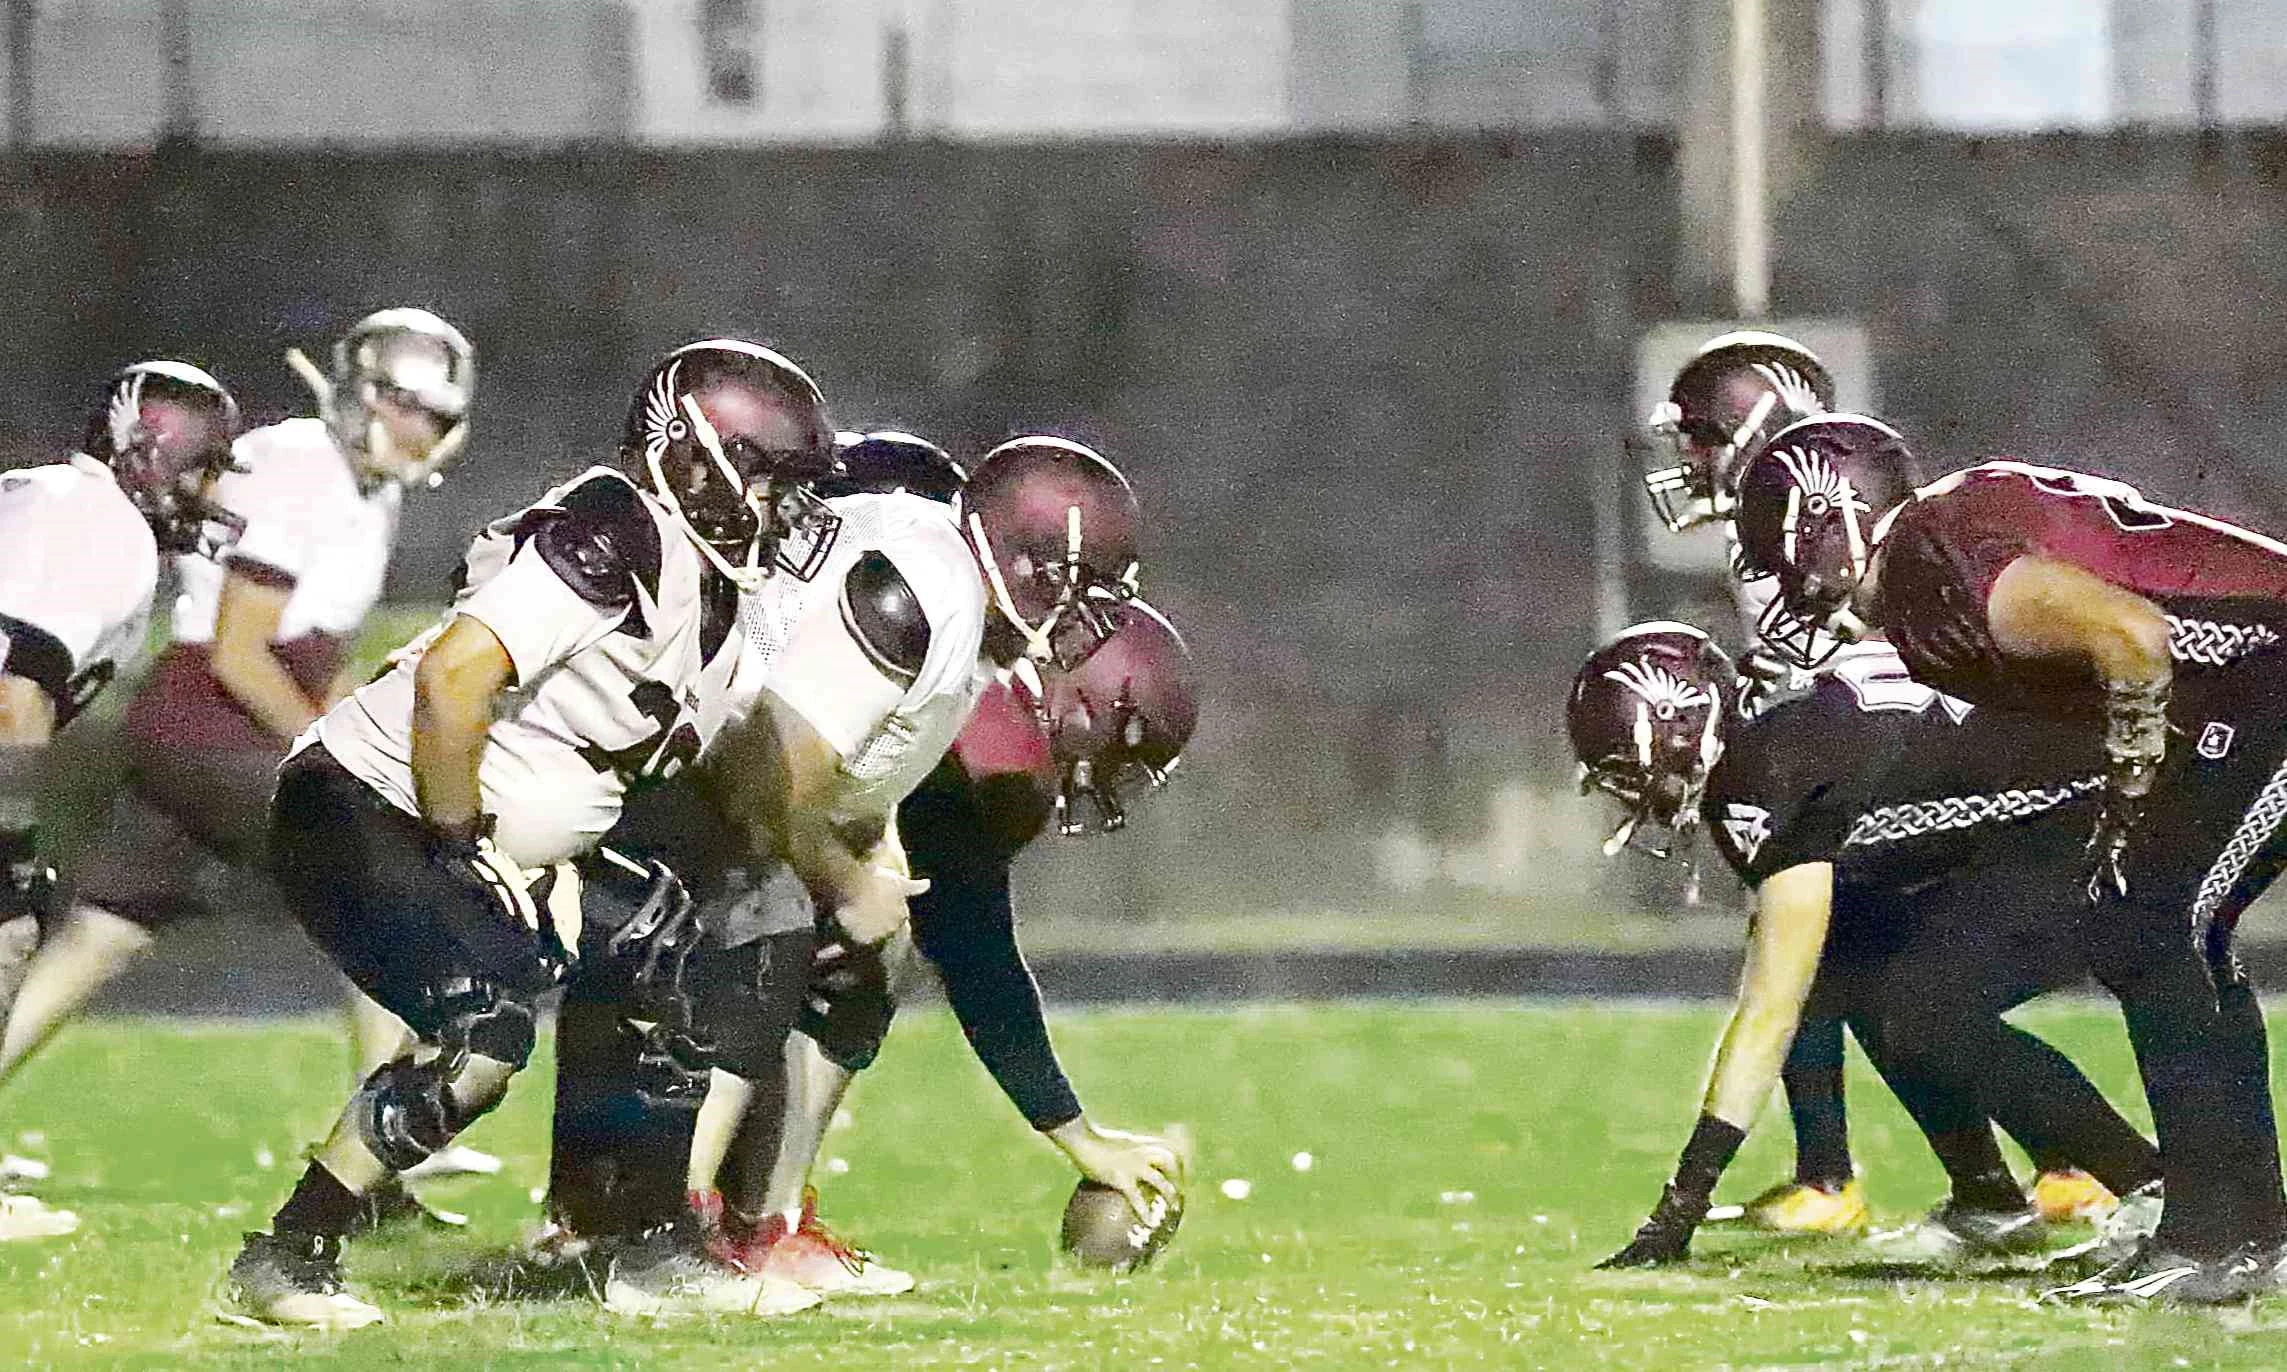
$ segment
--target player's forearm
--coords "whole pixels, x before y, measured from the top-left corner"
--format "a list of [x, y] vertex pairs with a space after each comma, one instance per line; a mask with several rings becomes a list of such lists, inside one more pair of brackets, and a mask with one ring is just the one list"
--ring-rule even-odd
[[291, 739], [305, 729], [317, 717], [318, 709], [266, 645], [250, 651], [225, 649], [219, 645], [211, 663], [214, 678], [246, 713], [279, 739]]
[[1780, 1075], [1823, 953], [1831, 901], [1832, 867], [1822, 863], [1787, 870], [1764, 882], [1735, 1007], [1719, 1040], [1703, 1103], [1703, 1112], [1743, 1130], [1749, 1129]]
[[482, 811], [480, 768], [495, 697], [512, 672], [505, 651], [481, 623], [464, 618], [457, 620], [426, 652], [416, 672], [410, 763], [421, 813], [434, 825], [449, 832], [472, 828]]
[[2014, 655], [2085, 661], [2100, 681], [2111, 683], [2167, 683], [2174, 672], [2165, 612], [2146, 598], [2117, 586], [2077, 566], [2028, 555], [2011, 563], [1995, 581], [1988, 603], [1988, 616], [1998, 645]]
[[36, 681], [21, 675], [0, 674], [0, 746], [23, 748], [38, 748], [48, 743], [55, 731], [55, 703]]

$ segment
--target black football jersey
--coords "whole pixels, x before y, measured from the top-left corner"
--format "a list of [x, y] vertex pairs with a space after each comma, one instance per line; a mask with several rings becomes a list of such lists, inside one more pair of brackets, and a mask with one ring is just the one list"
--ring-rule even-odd
[[2062, 890], [2073, 882], [2103, 770], [2097, 746], [2081, 729], [2016, 712], [1973, 709], [1914, 680], [1888, 645], [1869, 643], [1848, 648], [1803, 688], [1748, 707], [1758, 712], [1738, 724], [1702, 798], [1702, 820], [1726, 861], [1750, 888], [1788, 868], [1817, 861], [1837, 865], [1837, 915], [1912, 893], [1983, 863], [2054, 866]]

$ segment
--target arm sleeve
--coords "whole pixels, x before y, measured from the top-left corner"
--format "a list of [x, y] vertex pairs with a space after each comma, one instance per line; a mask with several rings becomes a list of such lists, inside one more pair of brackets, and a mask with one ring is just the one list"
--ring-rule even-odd
[[984, 831], [984, 814], [959, 782], [943, 768], [899, 807], [899, 827], [914, 874], [930, 879], [932, 888], [913, 900], [911, 927], [917, 948], [938, 969], [947, 998], [974, 1052], [1012, 1103], [1036, 1129], [1051, 1129], [1080, 1116], [1081, 1107], [1049, 1040], [1040, 993], [1016, 941], [1008, 853], [996, 851]]
[[932, 889], [914, 900], [912, 926], [917, 946], [937, 969], [950, 1004], [973, 1051], [1009, 1100], [1036, 1130], [1051, 1130], [1081, 1115], [1080, 1104], [1056, 1056], [1048, 1034], [1041, 995], [1016, 941], [1008, 868], [968, 873], [949, 883], [933, 882]]

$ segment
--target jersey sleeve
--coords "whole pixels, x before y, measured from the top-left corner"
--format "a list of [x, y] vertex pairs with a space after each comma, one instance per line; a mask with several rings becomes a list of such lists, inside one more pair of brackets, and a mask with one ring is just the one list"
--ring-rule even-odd
[[1832, 696], [1842, 688], [1829, 683], [1807, 696], [1788, 701], [1740, 727], [1709, 782], [1702, 817], [1727, 864], [1751, 889], [1778, 873], [1803, 864], [1838, 860], [1855, 817], [1863, 807], [1870, 777], [1886, 763], [1879, 730], [1835, 707]]
[[662, 559], [657, 526], [626, 483], [599, 478], [571, 487], [555, 504], [532, 510], [516, 528], [514, 548], [502, 567], [463, 595], [455, 609], [490, 628], [509, 654], [518, 682], [529, 684], [552, 665], [597, 642], [627, 623], [642, 584], [656, 588]]
[[0, 475], [0, 631], [7, 643], [0, 651], [7, 673], [35, 680], [57, 703], [62, 718], [81, 704], [89, 683], [81, 677], [107, 657], [128, 654], [148, 613], [156, 582], [159, 561], [148, 528], [105, 476], [58, 466]]
[[331, 452], [312, 452], [294, 442], [281, 425], [244, 434], [234, 445], [234, 455], [245, 470], [227, 474], [216, 484], [214, 501], [247, 521], [244, 530], [221, 559], [229, 570], [265, 585], [291, 586], [304, 575], [315, 553], [324, 504], [321, 483], [329, 474], [317, 462], [340, 464]]

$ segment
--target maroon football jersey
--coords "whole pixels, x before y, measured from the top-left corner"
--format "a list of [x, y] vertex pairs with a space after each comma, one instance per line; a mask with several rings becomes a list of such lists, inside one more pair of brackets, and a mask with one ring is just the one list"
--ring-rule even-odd
[[2078, 473], [2011, 462], [1992, 462], [1958, 472], [1929, 485], [1898, 512], [1882, 540], [1873, 624], [1886, 632], [1917, 679], [1971, 702], [2078, 714], [2096, 705], [2100, 686], [2081, 666], [2005, 657], [1992, 637], [1986, 599], [2003, 570], [2020, 556], [2037, 555], [2077, 566], [2154, 601], [2169, 619], [2171, 649], [2180, 674], [2218, 667], [2287, 642], [2287, 545], [2210, 517], [2151, 503], [2125, 483]]

